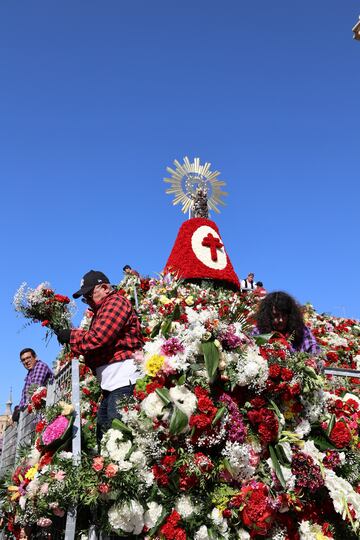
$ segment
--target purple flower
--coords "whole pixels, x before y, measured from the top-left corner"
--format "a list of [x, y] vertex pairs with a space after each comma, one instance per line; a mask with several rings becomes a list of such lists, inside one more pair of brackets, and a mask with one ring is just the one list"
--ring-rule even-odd
[[247, 432], [243, 420], [242, 415], [235, 401], [227, 394], [223, 393], [219, 400], [227, 406], [228, 411], [230, 418], [228, 425], [228, 437], [231, 442], [236, 442], [243, 443], [245, 440]]
[[219, 335], [219, 339], [224, 349], [234, 349], [241, 345], [242, 342], [240, 338], [235, 334], [235, 330], [233, 326], [231, 325], [230, 325], [227, 330]]
[[178, 338], [174, 337], [170, 338], [164, 342], [161, 348], [161, 354], [162, 354], [169, 357], [176, 355], [176, 354], [184, 352], [184, 347], [181, 343]]

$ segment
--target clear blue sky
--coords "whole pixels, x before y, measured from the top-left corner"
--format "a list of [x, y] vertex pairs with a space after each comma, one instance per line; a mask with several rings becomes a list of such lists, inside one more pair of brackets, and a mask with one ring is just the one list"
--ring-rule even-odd
[[59, 293], [69, 295], [77, 289], [82, 275], [91, 268], [103, 270], [115, 283], [121, 279], [123, 265], [128, 262], [143, 274], [153, 275], [164, 267], [183, 217], [165, 193], [166, 166], [187, 156], [211, 162], [227, 183], [227, 207], [215, 218], [236, 272], [242, 277], [252, 270], [269, 290], [286, 289], [302, 302], [311, 301], [319, 311], [360, 318], [359, 258], [360, 42], [353, 41], [351, 29], [360, 13], [358, 0], [249, 1], [238, 0], [124, 1], [3, 1], [0, 6], [0, 151], [2, 264], [1, 269], [1, 351], [0, 412], [4, 409], [11, 385], [14, 403], [18, 402], [25, 372], [18, 359], [19, 349], [32, 346], [50, 366], [59, 349], [55, 339], [45, 348], [43, 328], [33, 326], [21, 331], [24, 321], [17, 318], [11, 304], [14, 293], [24, 280], [32, 287], [47, 279]]

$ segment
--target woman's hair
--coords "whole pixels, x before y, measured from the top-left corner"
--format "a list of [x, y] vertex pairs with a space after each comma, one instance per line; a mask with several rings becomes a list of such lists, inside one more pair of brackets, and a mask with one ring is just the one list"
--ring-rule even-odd
[[293, 335], [293, 343], [295, 347], [300, 345], [302, 342], [304, 334], [304, 322], [302, 313], [300, 307], [294, 298], [285, 292], [277, 291], [269, 294], [261, 301], [256, 315], [257, 327], [260, 333], [270, 333], [274, 331], [273, 322], [274, 316], [274, 312], [280, 314], [287, 316], [287, 323], [285, 333]]

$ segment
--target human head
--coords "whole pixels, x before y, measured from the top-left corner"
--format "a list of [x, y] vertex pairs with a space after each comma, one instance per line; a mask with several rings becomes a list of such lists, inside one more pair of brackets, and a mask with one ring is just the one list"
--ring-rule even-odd
[[112, 287], [108, 278], [105, 274], [99, 271], [90, 270], [89, 272], [84, 275], [81, 281], [80, 285], [80, 289], [73, 294], [73, 298], [78, 298], [83, 295], [83, 298], [90, 306], [95, 307], [101, 304], [104, 298], [112, 291]]
[[304, 323], [302, 313], [300, 307], [294, 298], [287, 293], [282, 291], [276, 291], [267, 295], [260, 303], [256, 317], [258, 330], [262, 333], [270, 333], [276, 331], [285, 334], [294, 334], [294, 344], [296, 345], [302, 342], [304, 327]]
[[27, 370], [32, 370], [35, 365], [37, 361], [37, 356], [35, 352], [32, 348], [23, 348], [25, 349], [21, 350], [19, 354], [21, 363], [22, 363]]
[[256, 283], [257, 288], [258, 287], [263, 287], [263, 282], [259, 281]]
[[128, 274], [131, 273], [131, 267], [129, 265], [125, 265], [123, 268], [123, 271]]
[[250, 272], [249, 274], [248, 272], [247, 281], [250, 281], [252, 283], [254, 279], [254, 273]]

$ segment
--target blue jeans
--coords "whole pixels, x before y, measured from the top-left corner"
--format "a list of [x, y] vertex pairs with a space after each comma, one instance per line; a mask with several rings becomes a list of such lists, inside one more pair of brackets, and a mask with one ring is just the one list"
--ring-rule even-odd
[[121, 419], [121, 414], [118, 407], [119, 401], [123, 398], [130, 397], [133, 393], [134, 385], [130, 385], [124, 387], [118, 388], [112, 391], [102, 391], [103, 397], [98, 410], [97, 417], [97, 440], [99, 445], [104, 434], [111, 426], [112, 420], [116, 418]]

